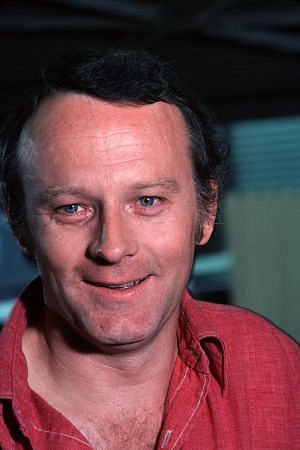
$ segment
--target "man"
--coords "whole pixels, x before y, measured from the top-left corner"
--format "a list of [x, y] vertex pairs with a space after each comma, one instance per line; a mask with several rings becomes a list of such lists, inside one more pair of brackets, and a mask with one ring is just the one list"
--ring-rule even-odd
[[206, 114], [184, 91], [169, 68], [145, 52], [112, 50], [102, 53], [95, 51], [76, 52], [53, 61], [41, 71], [23, 105], [5, 130], [2, 149], [2, 168], [4, 201], [13, 230], [26, 253], [35, 259], [40, 275], [23, 293], [1, 335], [0, 440], [2, 449], [176, 449], [300, 449], [299, 410], [299, 352], [296, 344], [265, 320], [245, 310], [193, 301], [185, 289], [191, 270], [195, 244], [204, 245], [212, 234], [224, 156], [212, 132]]

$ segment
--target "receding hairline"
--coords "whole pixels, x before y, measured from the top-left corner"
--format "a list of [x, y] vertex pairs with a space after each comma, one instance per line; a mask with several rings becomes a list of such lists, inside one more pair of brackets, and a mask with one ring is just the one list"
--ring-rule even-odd
[[160, 103], [168, 105], [177, 112], [182, 122], [183, 128], [187, 141], [187, 149], [189, 158], [192, 165], [192, 172], [194, 177], [194, 172], [191, 149], [192, 143], [192, 133], [190, 132], [188, 124], [179, 106], [174, 103], [161, 100], [151, 103], [140, 102], [142, 103], [121, 100], [119, 101], [112, 101], [104, 99], [100, 97], [89, 95], [85, 93], [69, 90], [59, 92], [55, 92], [44, 97], [37, 106], [35, 110], [23, 125], [17, 145], [17, 157], [20, 170], [21, 176], [28, 166], [29, 161], [28, 160], [30, 157], [30, 164], [34, 159], [35, 152], [33, 151], [35, 147], [34, 141], [32, 133], [35, 121], [42, 107], [48, 103], [54, 102], [65, 97], [72, 96], [76, 96], [84, 98], [87, 100], [93, 100], [118, 107], [133, 107], [137, 108], [145, 106], [151, 106], [157, 103]]

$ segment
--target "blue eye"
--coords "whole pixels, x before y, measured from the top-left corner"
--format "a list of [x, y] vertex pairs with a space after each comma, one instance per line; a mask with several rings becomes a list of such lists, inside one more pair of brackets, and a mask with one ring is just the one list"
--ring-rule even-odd
[[62, 207], [63, 211], [68, 214], [75, 214], [79, 212], [83, 209], [79, 204], [69, 204], [71, 205], [66, 205]]
[[158, 199], [155, 197], [150, 196], [148, 197], [143, 197], [140, 199], [139, 200], [140, 205], [144, 207], [149, 207], [153, 206], [155, 202]]

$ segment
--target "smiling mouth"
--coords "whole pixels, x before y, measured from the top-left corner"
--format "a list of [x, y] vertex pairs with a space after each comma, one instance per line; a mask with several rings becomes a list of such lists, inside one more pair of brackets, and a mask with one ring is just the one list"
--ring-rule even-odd
[[87, 281], [87, 283], [97, 287], [103, 287], [108, 289], [119, 290], [125, 290], [140, 284], [141, 283], [148, 277], [144, 277], [137, 280], [123, 284], [106, 284], [89, 281]]

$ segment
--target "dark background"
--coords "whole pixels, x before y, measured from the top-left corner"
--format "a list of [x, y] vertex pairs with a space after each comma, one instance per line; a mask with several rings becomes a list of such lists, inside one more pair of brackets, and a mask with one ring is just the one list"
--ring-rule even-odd
[[58, 1], [1, 1], [0, 14], [0, 53], [1, 57], [0, 86], [0, 115], [5, 115], [20, 94], [23, 80], [49, 50], [83, 45], [88, 46], [132, 45], [145, 47], [161, 56], [164, 60], [171, 61], [181, 76], [216, 113], [221, 123], [237, 119], [299, 113], [300, 75], [300, 8], [298, 2], [292, 0], [252, 1], [242, 0], [164, 1], [62, 0]]

